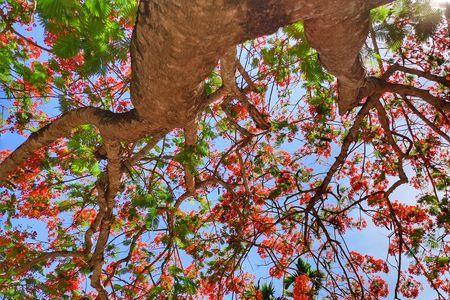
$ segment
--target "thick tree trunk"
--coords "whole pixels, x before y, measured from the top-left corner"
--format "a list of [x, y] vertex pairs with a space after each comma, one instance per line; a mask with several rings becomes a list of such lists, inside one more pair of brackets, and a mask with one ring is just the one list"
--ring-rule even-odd
[[370, 1], [354, 0], [318, 0], [314, 1], [298, 0], [211, 0], [155, 0], [141, 2], [138, 19], [131, 47], [132, 67], [132, 80], [131, 89], [132, 101], [142, 119], [152, 123], [152, 127], [171, 129], [177, 127], [182, 127], [198, 113], [202, 106], [202, 82], [217, 64], [220, 57], [231, 47], [248, 39], [275, 32], [278, 28], [302, 19], [306, 20], [305, 25], [310, 42], [319, 51], [321, 60], [330, 71], [339, 78], [342, 89], [342, 110], [346, 110], [355, 102], [358, 91], [365, 78], [364, 70], [358, 58], [358, 53], [364, 42], [368, 31]]

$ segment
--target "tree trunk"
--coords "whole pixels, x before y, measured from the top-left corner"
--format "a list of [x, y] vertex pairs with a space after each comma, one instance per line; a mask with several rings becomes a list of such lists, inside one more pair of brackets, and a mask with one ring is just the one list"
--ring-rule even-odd
[[132, 101], [140, 117], [156, 127], [170, 129], [182, 126], [192, 119], [202, 107], [202, 82], [217, 64], [218, 60], [229, 48], [246, 40], [273, 33], [279, 28], [299, 20], [304, 20], [308, 38], [313, 46], [319, 51], [321, 60], [331, 73], [337, 76], [341, 84], [342, 90], [341, 101], [346, 102], [341, 106], [344, 111], [351, 107], [365, 78], [365, 72], [358, 58], [358, 53], [364, 42], [368, 31], [370, 1], [352, 0], [318, 0], [314, 1], [296, 0], [214, 0], [178, 0], [174, 1], [160, 0], [142, 1], [131, 47], [132, 69], [132, 78], [131, 89]]

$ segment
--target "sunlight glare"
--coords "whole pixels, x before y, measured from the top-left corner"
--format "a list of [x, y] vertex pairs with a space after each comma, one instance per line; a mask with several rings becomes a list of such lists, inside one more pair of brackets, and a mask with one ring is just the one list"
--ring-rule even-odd
[[444, 8], [449, 5], [450, 5], [450, 0], [431, 0], [430, 3], [431, 6], [435, 8]]

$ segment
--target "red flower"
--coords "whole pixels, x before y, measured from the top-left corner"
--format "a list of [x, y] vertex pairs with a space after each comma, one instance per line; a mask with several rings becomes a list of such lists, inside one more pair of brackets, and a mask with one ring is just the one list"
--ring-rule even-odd
[[303, 274], [298, 276], [295, 279], [293, 291], [293, 299], [296, 300], [311, 300], [311, 296], [307, 295], [309, 294], [311, 289], [309, 285], [310, 281], [309, 277]]
[[374, 296], [378, 298], [381, 297], [386, 297], [388, 294], [388, 287], [385, 281], [382, 279], [378, 277], [376, 277], [371, 281], [369, 289], [371, 293]]

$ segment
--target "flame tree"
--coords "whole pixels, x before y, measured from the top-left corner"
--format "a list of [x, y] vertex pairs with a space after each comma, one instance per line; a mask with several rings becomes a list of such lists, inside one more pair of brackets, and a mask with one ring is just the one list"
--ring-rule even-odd
[[[417, 298], [425, 287], [439, 299], [449, 298], [449, 232], [450, 54], [450, 9], [435, 9], [427, 1], [351, 0], [213, 0], [82, 0], [0, 0], [0, 78], [2, 103], [9, 111], [0, 132], [23, 136], [25, 141], [15, 150], [1, 149], [0, 180], [0, 295], [7, 299], [185, 299], [208, 297], [215, 299], [231, 295], [241, 299], [342, 299]], [[385, 236], [386, 251], [376, 256], [353, 249], [368, 230]]]

